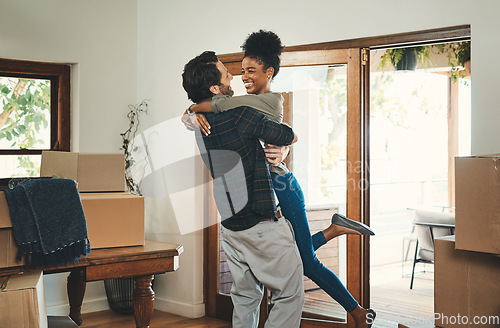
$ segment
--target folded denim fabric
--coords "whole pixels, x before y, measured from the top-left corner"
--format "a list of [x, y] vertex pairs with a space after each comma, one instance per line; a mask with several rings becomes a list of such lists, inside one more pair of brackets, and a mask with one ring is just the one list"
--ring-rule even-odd
[[56, 266], [77, 262], [81, 255], [86, 256], [90, 251], [90, 243], [88, 239], [86, 221], [75, 181], [68, 179], [48, 179], [32, 179], [12, 189], [4, 190], [11, 217], [14, 237], [19, 246], [18, 261], [24, 257], [27, 266]]

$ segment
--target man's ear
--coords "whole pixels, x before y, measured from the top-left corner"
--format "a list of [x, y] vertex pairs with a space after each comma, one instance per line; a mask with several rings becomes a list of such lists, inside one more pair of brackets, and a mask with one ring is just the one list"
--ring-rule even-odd
[[209, 87], [209, 90], [215, 95], [220, 95], [221, 93], [220, 89], [218, 85], [213, 85]]

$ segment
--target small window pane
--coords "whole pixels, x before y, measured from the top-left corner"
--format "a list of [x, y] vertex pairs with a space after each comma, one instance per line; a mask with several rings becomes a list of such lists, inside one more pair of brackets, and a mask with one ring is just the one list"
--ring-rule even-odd
[[41, 155], [5, 155], [0, 157], [0, 178], [23, 177], [35, 177], [39, 176], [40, 172]]
[[25, 79], [0, 76], [0, 149], [8, 150], [27, 149], [50, 149], [50, 144], [50, 80], [34, 79]]

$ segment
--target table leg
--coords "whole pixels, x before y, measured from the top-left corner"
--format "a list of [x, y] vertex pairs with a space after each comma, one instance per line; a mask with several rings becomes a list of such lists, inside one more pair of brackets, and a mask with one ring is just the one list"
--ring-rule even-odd
[[155, 294], [151, 287], [151, 283], [154, 278], [153, 275], [143, 276], [135, 277], [135, 287], [133, 296], [134, 308], [134, 314], [137, 328], [148, 328], [153, 313], [154, 305], [154, 298]]
[[76, 268], [71, 271], [67, 279], [67, 291], [69, 302], [70, 308], [70, 312], [69, 317], [80, 327], [83, 321], [81, 314], [81, 307], [86, 289], [85, 272], [85, 268]]

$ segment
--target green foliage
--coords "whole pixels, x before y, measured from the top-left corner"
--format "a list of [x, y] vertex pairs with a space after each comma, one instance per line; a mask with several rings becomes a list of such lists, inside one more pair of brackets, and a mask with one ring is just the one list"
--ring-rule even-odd
[[471, 58], [471, 45], [470, 41], [463, 41], [465, 42], [448, 43], [435, 45], [436, 49], [442, 53], [446, 53], [448, 58], [449, 63], [451, 66], [451, 78], [453, 83], [457, 82], [459, 78], [465, 78], [465, 73], [462, 69]]
[[34, 161], [31, 160], [29, 156], [18, 156], [18, 168], [22, 169], [22, 172], [24, 172], [21, 176], [27, 176], [29, 177], [38, 176], [40, 171], [40, 166], [38, 162]]
[[390, 61], [393, 67], [396, 67], [401, 60], [406, 56], [411, 56], [415, 57], [419, 65], [427, 65], [429, 59], [431, 46], [418, 46], [414, 47], [408, 47], [387, 49], [381, 59], [378, 69], [384, 69]]
[[[8, 141], [9, 149], [27, 149], [44, 145], [44, 141], [39, 134], [42, 128], [46, 129], [49, 125], [50, 119], [50, 81], [46, 80], [9, 78], [0, 78], [0, 120], [0, 141], [4, 140]], [[27, 156], [23, 157], [19, 157], [19, 167], [24, 168], [27, 173], [33, 176], [38, 174], [39, 170], [37, 163], [33, 163]]]
[[384, 69], [390, 62], [395, 67], [402, 59], [408, 53], [418, 57], [418, 62], [420, 66], [427, 66], [429, 62], [431, 53], [433, 49], [437, 49], [438, 53], [444, 53], [447, 55], [449, 63], [451, 67], [450, 71], [452, 82], [457, 82], [459, 78], [465, 77], [465, 73], [462, 68], [465, 67], [466, 62], [470, 61], [470, 41], [465, 41], [463, 42], [454, 42], [441, 44], [412, 47], [387, 49], [382, 56], [378, 69]]

